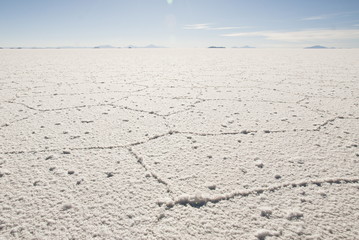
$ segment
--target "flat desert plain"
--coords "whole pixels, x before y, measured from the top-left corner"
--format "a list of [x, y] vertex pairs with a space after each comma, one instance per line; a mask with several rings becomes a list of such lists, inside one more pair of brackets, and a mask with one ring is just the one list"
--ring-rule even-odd
[[0, 239], [221, 239], [285, 240], [290, 239], [359, 239], [359, 49], [66, 49], [1, 49], [0, 54]]

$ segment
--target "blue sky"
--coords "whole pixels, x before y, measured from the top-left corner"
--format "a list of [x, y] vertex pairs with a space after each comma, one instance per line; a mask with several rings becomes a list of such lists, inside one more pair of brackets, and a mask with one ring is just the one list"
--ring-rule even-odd
[[90, 46], [109, 44], [115, 46], [140, 45], [156, 44], [171, 47], [206, 47], [212, 45], [231, 47], [249, 45], [259, 47], [302, 47], [314, 45], [323, 45], [331, 47], [359, 47], [359, 0], [207, 0], [55, 0], [0, 0], [0, 47], [21, 46], [25, 47]]

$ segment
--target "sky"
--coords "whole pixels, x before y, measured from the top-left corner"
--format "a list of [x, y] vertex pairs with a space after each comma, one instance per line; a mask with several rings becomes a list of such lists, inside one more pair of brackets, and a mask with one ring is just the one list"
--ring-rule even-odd
[[61, 46], [90, 47], [100, 45], [110, 45], [118, 47], [124, 47], [130, 45], [143, 46], [151, 44], [169, 47], [184, 48], [198, 48], [211, 46], [238, 47], [247, 45], [262, 48], [300, 48], [315, 45], [323, 45], [328, 47], [349, 48], [359, 48], [359, 0], [0, 0], [0, 47], [57, 47]]

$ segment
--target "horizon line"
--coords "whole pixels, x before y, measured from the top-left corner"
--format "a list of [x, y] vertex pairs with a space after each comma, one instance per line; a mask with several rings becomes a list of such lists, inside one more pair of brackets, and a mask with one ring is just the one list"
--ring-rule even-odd
[[[51, 49], [97, 49], [95, 50], [104, 49], [108, 49], [106, 50], [115, 49], [358, 49], [359, 47], [328, 47], [320, 45], [313, 45], [315, 46], [299, 47], [280, 46], [272, 47], [256, 47], [252, 46], [248, 47], [244, 46], [240, 47], [235, 46], [229, 47], [223, 46], [219, 46], [197, 47], [95, 47], [89, 46], [91, 47], [83, 46], [76, 46], [56, 47], [25, 47], [21, 46], [11, 47], [0, 47], [0, 50], [27, 50], [34, 49], [32, 50]], [[317, 48], [315, 47], [320, 46]]]

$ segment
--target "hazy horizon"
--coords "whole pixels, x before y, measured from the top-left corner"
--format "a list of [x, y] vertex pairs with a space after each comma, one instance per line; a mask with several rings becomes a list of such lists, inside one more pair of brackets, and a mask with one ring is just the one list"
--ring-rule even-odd
[[0, 46], [0, 49], [18, 50], [21, 49], [26, 50], [26, 49], [30, 50], [63, 49], [79, 49], [77, 50], [86, 49], [101, 49], [105, 50], [128, 49], [209, 49], [213, 48], [222, 49], [264, 49], [262, 50], [269, 49], [267, 50], [274, 49], [282, 50], [291, 49], [327, 49], [331, 50], [336, 49], [358, 49], [359, 47], [338, 47], [332, 46], [314, 45], [310, 46], [310, 45], [302, 47], [267, 47], [245, 46], [219, 46], [221, 45], [216, 46], [192, 47], [176, 47], [158, 46], [154, 47], [144, 46], [115, 46], [103, 47], [100, 45], [98, 46], [64, 46], [46, 47], [48, 46], [41, 47], [37, 47], [25, 46], [27, 47], [20, 46], [4, 47]]

